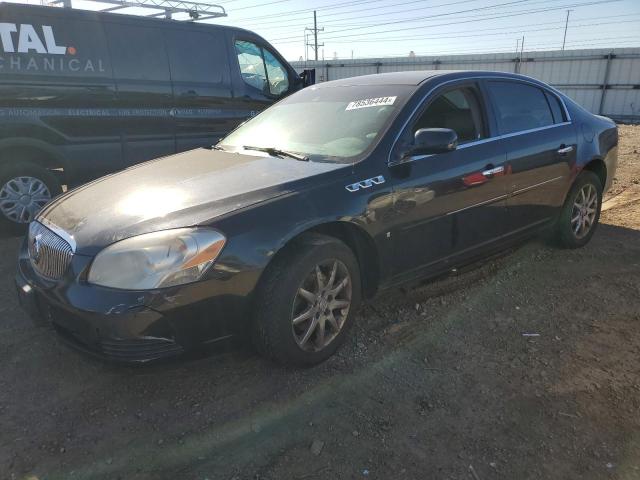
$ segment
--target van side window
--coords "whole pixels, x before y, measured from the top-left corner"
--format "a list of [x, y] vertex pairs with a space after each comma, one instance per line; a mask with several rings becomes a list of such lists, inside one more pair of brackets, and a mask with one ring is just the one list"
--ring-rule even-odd
[[543, 90], [534, 86], [516, 82], [500, 82], [496, 81], [487, 83], [495, 106], [500, 134], [506, 134], [553, 125], [554, 121], [550, 107]]
[[171, 71], [172, 80], [178, 82], [190, 82], [216, 84], [223, 83], [227, 77], [228, 66], [221, 36], [214, 33], [209, 33], [194, 31], [170, 30], [165, 33], [165, 38]]
[[132, 28], [128, 25], [105, 23], [114, 72], [116, 79], [170, 81], [169, 67], [161, 31], [155, 28], [139, 27]]
[[241, 73], [244, 82], [253, 87], [258, 89], [264, 93], [279, 96], [285, 93], [289, 88], [289, 83], [287, 71], [284, 67], [275, 57], [272, 53], [253, 43], [246, 41], [236, 41], [235, 46]]
[[460, 143], [470, 142], [481, 138], [482, 132], [480, 121], [481, 116], [479, 110], [479, 105], [471, 88], [457, 88], [446, 92], [435, 98], [413, 126], [412, 133], [422, 128], [448, 128], [455, 131]]

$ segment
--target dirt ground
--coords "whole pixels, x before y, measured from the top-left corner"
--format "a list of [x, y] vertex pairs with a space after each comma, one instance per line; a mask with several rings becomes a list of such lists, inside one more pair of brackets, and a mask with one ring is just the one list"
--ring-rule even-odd
[[17, 306], [12, 280], [18, 239], [1, 239], [0, 278], [0, 479], [361, 479], [632, 479], [640, 478], [640, 127], [621, 126], [620, 164], [613, 189], [607, 197], [599, 228], [589, 246], [577, 251], [558, 250], [537, 240], [478, 268], [422, 287], [385, 293], [363, 307], [351, 339], [335, 358], [311, 370], [278, 368], [241, 347], [208, 357], [142, 368], [124, 368], [107, 365], [68, 350], [47, 327], [34, 327]]

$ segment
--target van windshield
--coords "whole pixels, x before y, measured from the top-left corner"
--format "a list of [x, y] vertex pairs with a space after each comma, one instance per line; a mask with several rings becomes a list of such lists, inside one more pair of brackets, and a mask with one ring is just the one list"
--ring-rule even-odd
[[313, 161], [328, 161], [348, 163], [374, 146], [413, 91], [411, 87], [399, 85], [376, 86], [309, 87], [284, 99], [244, 124], [220, 141], [218, 146], [228, 150], [251, 154], [258, 149], [279, 150], [301, 154]]

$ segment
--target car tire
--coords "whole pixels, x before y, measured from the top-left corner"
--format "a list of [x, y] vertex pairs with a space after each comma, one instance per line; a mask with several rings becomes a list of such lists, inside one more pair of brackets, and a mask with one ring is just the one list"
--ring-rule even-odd
[[583, 171], [576, 179], [566, 199], [556, 225], [555, 235], [557, 242], [561, 247], [570, 249], [579, 248], [587, 244], [595, 232], [599, 219], [602, 201], [602, 185], [598, 176], [590, 171]]
[[261, 354], [279, 363], [300, 366], [308, 366], [320, 363], [335, 353], [346, 337], [361, 299], [361, 283], [359, 265], [352, 251], [342, 242], [332, 237], [316, 234], [304, 234], [279, 254], [267, 268], [258, 290], [255, 306], [252, 337], [254, 345]]
[[[29, 224], [35, 217], [38, 211], [49, 201], [62, 192], [60, 183], [53, 173], [38, 164], [24, 162], [26, 163], [11, 164], [0, 167], [0, 230], [18, 233], [24, 232]], [[19, 204], [21, 197], [25, 204]]]

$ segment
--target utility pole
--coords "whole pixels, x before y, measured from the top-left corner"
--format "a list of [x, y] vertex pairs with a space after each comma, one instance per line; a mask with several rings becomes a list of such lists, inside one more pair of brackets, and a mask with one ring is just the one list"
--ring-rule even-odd
[[[317, 15], [315, 9], [314, 11], [314, 42], [315, 46], [314, 51], [315, 49], [315, 59], [317, 62], [318, 58], [318, 40], [317, 35], [318, 31], [317, 26]], [[565, 32], [566, 34], [566, 29]]]
[[523, 34], [522, 39], [520, 45], [520, 52], [518, 64], [518, 73], [520, 73], [522, 69], [522, 60], [523, 54], [524, 40], [525, 38]]
[[569, 17], [571, 10], [568, 9], [567, 11], [566, 18], [564, 34], [563, 42], [562, 46], [562, 50], [563, 52], [565, 50], [565, 46], [567, 33]]
[[317, 62], [318, 58], [318, 47], [324, 46], [324, 43], [320, 44], [318, 42], [318, 32], [324, 30], [324, 28], [320, 28], [320, 30], [317, 26], [317, 14], [315, 10], [314, 11], [314, 27], [312, 28], [306, 27], [305, 30], [310, 30], [312, 31], [314, 36], [314, 40], [313, 44], [310, 44], [314, 50], [315, 54], [315, 59]]

